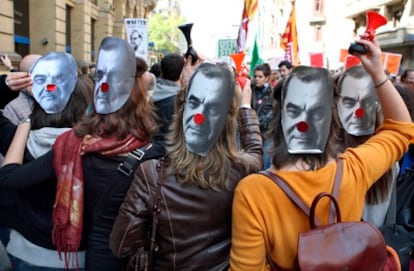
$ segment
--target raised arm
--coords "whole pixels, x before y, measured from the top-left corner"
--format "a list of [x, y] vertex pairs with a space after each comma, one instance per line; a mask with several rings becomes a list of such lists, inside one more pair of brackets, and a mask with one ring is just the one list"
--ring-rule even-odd
[[371, 76], [376, 88], [378, 97], [382, 108], [383, 114], [385, 119], [389, 118], [401, 122], [411, 122], [410, 114], [403, 100], [394, 86], [385, 73], [381, 61], [381, 49], [376, 39], [371, 41], [364, 39], [362, 39], [357, 42], [364, 45], [368, 50], [367, 54], [357, 55], [361, 61], [366, 70]]
[[24, 153], [26, 148], [26, 145], [28, 137], [30, 130], [30, 118], [26, 118], [20, 122], [19, 123], [17, 127], [16, 132], [12, 141], [4, 158], [2, 166], [13, 163], [19, 164], [23, 164]]
[[250, 102], [252, 93], [250, 81], [248, 79], [242, 91], [242, 97], [241, 106], [239, 114], [240, 132], [240, 139], [241, 147], [244, 152], [244, 155], [249, 155], [248, 159], [252, 162], [253, 167], [247, 170], [246, 174], [252, 173], [262, 169], [263, 165], [263, 144], [262, 137], [259, 126], [259, 121], [255, 110], [251, 109]]

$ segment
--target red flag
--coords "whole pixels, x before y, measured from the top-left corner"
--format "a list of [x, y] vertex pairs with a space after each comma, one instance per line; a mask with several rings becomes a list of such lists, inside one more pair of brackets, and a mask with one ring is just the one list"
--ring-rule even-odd
[[258, 0], [245, 0], [243, 9], [241, 25], [240, 26], [237, 40], [237, 44], [236, 53], [240, 53], [244, 50], [247, 37], [248, 29], [248, 25], [249, 21], [253, 18], [258, 9]]
[[360, 61], [358, 57], [351, 55], [347, 55], [345, 61], [345, 69], [347, 69], [353, 66], [356, 66], [360, 64]]
[[311, 53], [310, 56], [310, 66], [315, 67], [324, 67], [324, 60], [323, 53]]
[[298, 52], [299, 52], [297, 36], [296, 20], [295, 9], [295, 4], [293, 0], [292, 2], [292, 9], [284, 32], [281, 39], [281, 48], [285, 50], [285, 59], [289, 61], [296, 67], [299, 63], [299, 59]]

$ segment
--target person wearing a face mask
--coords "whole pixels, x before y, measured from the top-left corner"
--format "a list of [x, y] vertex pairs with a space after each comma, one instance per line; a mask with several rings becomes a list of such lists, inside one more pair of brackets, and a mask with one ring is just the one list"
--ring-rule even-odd
[[[151, 145], [148, 141], [157, 130], [153, 109], [148, 100], [142, 77], [147, 68], [144, 61], [139, 61], [135, 56], [131, 46], [124, 40], [113, 37], [108, 37], [102, 40], [97, 57], [97, 71], [92, 110], [87, 117], [57, 138], [53, 146], [53, 150], [33, 161], [13, 170], [6, 175], [0, 175], [5, 181], [19, 183], [12, 179], [22, 172], [30, 172], [34, 176], [29, 180], [35, 184], [53, 176], [56, 178], [56, 195], [53, 206], [52, 227], [53, 245], [66, 261], [66, 268], [70, 263], [77, 262], [76, 253], [83, 243], [85, 251], [85, 270], [109, 271], [120, 270], [122, 265], [121, 260], [113, 255], [109, 246], [109, 235], [116, 216], [131, 183], [134, 170], [130, 166], [131, 156], [145, 160]], [[47, 83], [46, 90], [55, 89]], [[48, 102], [48, 98], [40, 100]]]
[[[262, 168], [262, 140], [255, 111], [250, 108], [251, 90], [249, 81], [242, 91], [242, 107], [240, 107], [240, 86], [235, 86], [234, 77], [229, 68], [209, 63], [202, 63], [192, 75], [187, 88], [177, 94], [177, 110], [167, 136], [164, 175], [160, 185], [161, 196], [159, 222], [156, 231], [156, 241], [159, 247], [155, 256], [154, 270], [226, 270], [229, 265], [231, 212], [233, 189], [241, 178]], [[111, 246], [113, 253], [128, 260], [134, 256], [143, 240], [145, 228], [152, 223], [150, 218], [141, 215], [151, 210], [157, 187], [157, 177], [150, 173], [157, 171], [158, 160], [150, 160], [141, 164], [118, 215], [111, 234]], [[240, 123], [240, 141], [243, 151], [239, 151], [237, 143], [238, 119]], [[191, 65], [191, 58], [188, 58], [185, 65]]]

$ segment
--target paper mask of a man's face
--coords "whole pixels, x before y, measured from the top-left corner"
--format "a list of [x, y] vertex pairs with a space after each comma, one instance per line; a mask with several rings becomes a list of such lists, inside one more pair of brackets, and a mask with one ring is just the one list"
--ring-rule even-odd
[[294, 77], [291, 79], [284, 95], [281, 116], [281, 123], [284, 138], [288, 148], [288, 152], [293, 154], [304, 153], [322, 153], [325, 149], [328, 139], [332, 117], [333, 89], [329, 89], [323, 84], [321, 80], [304, 81]]
[[376, 92], [373, 86], [371, 79], [368, 74], [361, 78], [357, 78], [350, 76], [346, 76], [343, 80], [339, 90], [340, 96], [337, 103], [338, 112], [339, 118], [344, 128], [347, 133], [356, 136], [371, 135], [375, 132], [376, 114], [378, 106], [378, 102]]
[[190, 82], [183, 113], [183, 125], [184, 133], [187, 149], [192, 152], [205, 157], [217, 141], [222, 131], [225, 124], [227, 115], [231, 105], [234, 92], [234, 88], [233, 77], [229, 71], [210, 63], [205, 63], [199, 67], [193, 76]]
[[45, 112], [49, 114], [53, 114], [61, 112], [66, 106], [75, 88], [77, 81], [77, 65], [75, 60], [72, 55], [62, 52], [51, 52], [38, 59], [38, 61], [34, 63], [30, 71], [33, 83], [32, 90], [34, 98]]
[[108, 37], [103, 40], [99, 49], [96, 67], [96, 73], [94, 95], [94, 101], [96, 112], [102, 114], [109, 114], [118, 110], [126, 103], [130, 96], [135, 81], [136, 65], [136, 61], [134, 53], [130, 45], [125, 41], [121, 39], [112, 37]]

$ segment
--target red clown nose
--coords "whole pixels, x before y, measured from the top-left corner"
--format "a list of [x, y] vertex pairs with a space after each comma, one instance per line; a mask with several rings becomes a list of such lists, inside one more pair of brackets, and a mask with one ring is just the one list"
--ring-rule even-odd
[[54, 84], [48, 84], [46, 87], [47, 91], [52, 92], [56, 90], [56, 85]]
[[302, 132], [306, 132], [309, 128], [309, 125], [306, 123], [308, 122], [302, 121], [300, 122], [296, 125], [296, 126], [298, 130], [298, 131]]
[[101, 86], [101, 90], [102, 92], [106, 92], [109, 91], [109, 84], [107, 83], [102, 83]]
[[361, 118], [363, 117], [365, 113], [364, 109], [360, 108], [359, 108], [355, 111], [355, 115], [357, 118]]
[[200, 113], [198, 113], [194, 115], [194, 120], [195, 124], [200, 125], [202, 125], [205, 119], [204, 115]]

